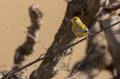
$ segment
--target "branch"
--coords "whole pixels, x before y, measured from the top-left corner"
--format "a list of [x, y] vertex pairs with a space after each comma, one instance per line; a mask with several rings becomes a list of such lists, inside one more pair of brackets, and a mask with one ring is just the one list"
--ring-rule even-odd
[[[34, 51], [35, 45], [38, 39], [38, 34], [40, 27], [42, 23], [42, 19], [41, 21], [43, 15], [42, 12], [39, 11], [38, 6], [39, 5], [31, 5], [29, 8], [29, 13], [31, 21], [31, 25], [28, 27], [27, 36], [25, 42], [16, 49], [14, 59], [14, 64], [15, 66], [10, 70], [12, 71], [7, 72], [9, 73], [4, 76], [7, 77], [8, 75], [9, 74], [16, 71], [17, 70], [22, 66], [22, 62], [25, 60], [25, 56], [28, 56], [29, 55]], [[21, 79], [23, 74], [24, 76], [24, 73], [20, 73], [16, 74], [13, 76], [9, 78], [13, 78], [15, 75], [15, 77], [19, 78], [20, 77]]]
[[[77, 62], [74, 66], [72, 70], [70, 76], [69, 74], [70, 79], [75, 73], [80, 72], [85, 73], [83, 74], [80, 73], [78, 78], [82, 78], [81, 79], [84, 77], [85, 79], [86, 77], [92, 79], [96, 77], [96, 75], [101, 71], [99, 70], [105, 69], [109, 70], [113, 76], [117, 76], [115, 75], [114, 74], [114, 69], [117, 69], [117, 73], [119, 76], [120, 72], [120, 63], [119, 65], [120, 59], [119, 60], [120, 53], [119, 55], [120, 49], [119, 51], [120, 45], [120, 37], [119, 39], [120, 33], [119, 35], [120, 28], [120, 24], [116, 24], [118, 25], [113, 25], [116, 27], [112, 27], [112, 28], [105, 31], [103, 35], [102, 32], [100, 35], [92, 39], [89, 39], [88, 42], [86, 54], [86, 56], [81, 62], [81, 59], [78, 63]], [[91, 29], [90, 27], [90, 32], [92, 28], [93, 33], [94, 32], [98, 30], [101, 27], [104, 28], [108, 27], [108, 26], [117, 22], [120, 21], [120, 17], [117, 15], [111, 13], [113, 12], [109, 13], [108, 13], [107, 9], [108, 10], [115, 12], [118, 12], [114, 10], [119, 10], [120, 6], [120, 3], [118, 2], [116, 2], [104, 8], [100, 8], [101, 11], [100, 12], [98, 18], [103, 18], [98, 21], [100, 21], [99, 24], [100, 27], [99, 28], [98, 27], [97, 29], [98, 25], [94, 27], [94, 25]]]
[[[112, 68], [116, 69], [116, 75], [119, 76], [120, 76], [119, 73], [120, 75], [120, 62], [119, 64], [120, 60], [119, 58], [120, 56], [120, 52], [119, 54], [120, 50], [120, 24], [116, 25], [114, 25], [116, 26], [112, 28], [106, 31], [105, 30], [106, 39], [108, 43], [108, 48], [110, 52], [110, 54], [111, 54], [113, 59], [113, 63], [114, 67]], [[120, 16], [118, 15], [111, 15], [113, 16], [109, 16], [107, 19], [101, 20], [101, 28], [105, 28], [106, 26], [107, 25], [111, 25], [109, 24], [115, 23], [119, 21], [120, 21]], [[107, 13], [108, 12], [104, 11], [100, 14], [103, 14], [100, 16], [105, 16]]]
[[98, 34], [116, 25], [120, 23], [120, 21], [119, 21], [115, 23], [109, 26], [108, 26], [105, 28], [97, 32], [92, 35], [89, 35], [89, 36], [82, 39], [76, 42], [71, 45], [65, 47], [57, 51], [52, 53], [53, 54], [49, 54], [43, 57], [39, 57], [39, 58], [30, 63], [15, 71], [10, 73], [8, 73], [2, 78], [0, 79], [4, 79], [8, 76], [10, 76], [28, 67], [29, 66], [33, 65], [33, 64], [37, 63], [37, 62], [47, 58], [53, 58], [51, 57], [56, 56], [63, 53], [62, 51], [63, 51], [74, 46], [83, 41], [87, 39], [91, 39], [97, 35]]
[[25, 42], [20, 46], [16, 49], [14, 59], [14, 64], [21, 64], [21, 62], [25, 60], [25, 56], [28, 55], [30, 55], [34, 50], [35, 43], [36, 43], [38, 38], [38, 34], [41, 24], [42, 20], [41, 19], [43, 15], [42, 16], [42, 12], [39, 11], [38, 6], [39, 5], [32, 5], [29, 7], [29, 11], [31, 22], [31, 24], [28, 28], [27, 36]]
[[111, 4], [110, 4], [107, 6], [105, 8], [106, 11], [110, 12], [120, 9], [120, 2], [115, 2]]

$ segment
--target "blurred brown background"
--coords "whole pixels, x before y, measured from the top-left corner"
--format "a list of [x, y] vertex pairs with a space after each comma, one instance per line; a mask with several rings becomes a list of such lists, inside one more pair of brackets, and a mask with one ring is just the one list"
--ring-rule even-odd
[[[27, 31], [27, 26], [31, 25], [30, 24], [30, 21], [28, 11], [28, 7], [32, 4], [38, 4], [40, 9], [43, 13], [43, 22], [44, 22], [40, 30], [39, 34], [39, 41], [47, 48], [50, 46], [59, 27], [61, 23], [64, 16], [67, 4], [64, 0], [1, 0], [0, 5], [0, 70], [1, 70], [5, 68], [10, 69], [13, 63], [13, 58], [15, 49], [24, 42], [26, 35], [23, 31]], [[83, 58], [85, 53], [86, 41], [85, 41], [74, 47], [74, 51], [72, 55], [72, 59], [70, 63], [70, 67], [71, 69], [74, 64], [74, 63]], [[45, 53], [47, 51], [45, 50], [44, 50], [43, 46], [42, 46], [38, 43], [36, 46], [36, 48], [33, 54], [29, 56], [26, 60], [25, 64], [29, 63], [31, 61], [35, 60], [41, 53]], [[66, 77], [68, 73], [67, 71], [61, 70], [59, 74], [57, 75], [55, 79], [62, 79]], [[34, 69], [40, 64], [38, 63], [27, 68], [28, 72], [28, 73], [32, 71]], [[69, 56], [65, 58], [65, 62], [67, 63], [70, 57], [71, 56]], [[3, 67], [4, 64], [7, 67]], [[108, 74], [102, 74], [105, 75], [110, 75]], [[103, 78], [105, 79], [105, 77]]]

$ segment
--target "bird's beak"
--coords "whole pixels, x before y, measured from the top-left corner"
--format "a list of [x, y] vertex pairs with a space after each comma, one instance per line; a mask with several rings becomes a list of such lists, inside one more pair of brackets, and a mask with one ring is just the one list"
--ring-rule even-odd
[[72, 22], [73, 22], [73, 19], [69, 20]]

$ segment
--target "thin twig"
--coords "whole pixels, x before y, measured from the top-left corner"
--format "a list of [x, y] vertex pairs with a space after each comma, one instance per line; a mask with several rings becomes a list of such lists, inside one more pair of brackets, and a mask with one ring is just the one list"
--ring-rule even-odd
[[98, 34], [116, 25], [120, 23], [120, 21], [119, 21], [115, 23], [111, 25], [110, 25], [103, 29], [91, 35], [89, 35], [89, 36], [82, 39], [76, 42], [69, 46], [63, 48], [51, 54], [47, 55], [46, 56], [37, 58], [37, 59], [30, 63], [22, 67], [17, 70], [10, 73], [8, 73], [4, 76], [2, 76], [4, 77], [0, 79], [4, 79], [8, 76], [10, 76], [28, 67], [38, 62], [39, 61], [40, 61], [46, 58], [50, 58], [54, 56], [62, 53], [62, 51], [63, 51], [74, 46], [83, 41], [89, 38], [90, 39], [94, 37]]
[[72, 76], [68, 78], [65, 79], [76, 79], [76, 75], [77, 76], [81, 73], [79, 72], [78, 72]]

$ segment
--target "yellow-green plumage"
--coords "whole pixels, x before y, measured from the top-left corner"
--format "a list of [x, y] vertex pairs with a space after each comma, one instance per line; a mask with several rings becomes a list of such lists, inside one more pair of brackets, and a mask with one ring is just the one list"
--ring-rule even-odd
[[77, 38], [87, 36], [89, 32], [85, 24], [83, 24], [79, 18], [80, 17], [73, 17], [72, 21], [71, 19], [72, 23], [72, 30], [76, 37], [79, 37]]

